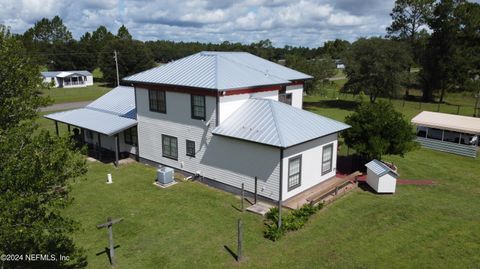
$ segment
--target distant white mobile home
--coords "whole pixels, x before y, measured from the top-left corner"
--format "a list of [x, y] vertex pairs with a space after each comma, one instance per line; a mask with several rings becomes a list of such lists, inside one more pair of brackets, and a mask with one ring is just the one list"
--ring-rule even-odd
[[93, 75], [89, 71], [82, 70], [78, 71], [52, 71], [40, 72], [44, 83], [48, 83], [55, 87], [60, 88], [69, 88], [84, 87], [93, 85]]

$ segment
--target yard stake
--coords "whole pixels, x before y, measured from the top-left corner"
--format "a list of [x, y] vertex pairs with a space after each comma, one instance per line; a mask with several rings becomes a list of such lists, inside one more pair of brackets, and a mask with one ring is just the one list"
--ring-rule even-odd
[[238, 231], [237, 236], [237, 260], [238, 262], [242, 260], [243, 244], [242, 239], [243, 241], [242, 230], [242, 223], [241, 219], [238, 219], [237, 230]]

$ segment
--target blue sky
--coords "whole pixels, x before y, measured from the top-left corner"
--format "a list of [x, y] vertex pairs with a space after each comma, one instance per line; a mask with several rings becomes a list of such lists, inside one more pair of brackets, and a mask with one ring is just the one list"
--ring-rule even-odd
[[95, 30], [99, 25], [104, 25], [115, 34], [120, 24], [125, 24], [135, 39], [150, 40], [162, 39], [180, 41], [218, 42], [227, 41], [249, 43], [269, 38], [276, 47], [285, 45], [314, 47], [321, 46], [326, 41], [338, 38], [352, 41], [360, 37], [385, 35], [385, 29], [391, 22], [389, 14], [394, 4], [394, 0], [224, 0], [193, 0], [187, 1], [169, 0], [40, 0], [0, 0], [0, 23], [9, 26], [13, 32], [22, 33], [43, 17], [61, 16], [75, 38], [79, 38], [85, 31]]

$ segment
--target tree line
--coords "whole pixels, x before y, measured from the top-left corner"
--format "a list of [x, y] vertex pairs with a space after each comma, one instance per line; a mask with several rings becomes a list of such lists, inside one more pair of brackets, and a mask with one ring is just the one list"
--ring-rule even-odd
[[[429, 102], [435, 101], [435, 96], [438, 96], [438, 102], [443, 102], [447, 92], [471, 91], [480, 91], [479, 85], [480, 65], [480, 5], [462, 0], [397, 0], [391, 13], [392, 23], [387, 29], [387, 34], [385, 38], [362, 38], [353, 43], [351, 47], [344, 55], [348, 80], [343, 90], [347, 92], [356, 93], [363, 92], [369, 95], [373, 103], [378, 96], [389, 97], [399, 97], [399, 89], [410, 88], [420, 88], [423, 92], [422, 101]], [[414, 66], [420, 70], [417, 74], [411, 72]], [[411, 98], [407, 89], [405, 98]]]

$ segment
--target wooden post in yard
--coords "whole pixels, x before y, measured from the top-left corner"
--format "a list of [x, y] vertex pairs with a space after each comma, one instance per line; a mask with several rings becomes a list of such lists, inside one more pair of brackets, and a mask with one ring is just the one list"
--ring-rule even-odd
[[123, 218], [118, 218], [120, 219], [113, 220], [109, 217], [108, 219], [107, 217], [107, 222], [96, 226], [98, 229], [102, 228], [106, 228], [108, 229], [109, 239], [109, 252], [111, 264], [113, 266], [115, 266], [114, 251], [113, 231], [112, 227], [113, 225], [122, 221], [123, 221]]
[[241, 209], [243, 213], [244, 210], [244, 183], [242, 183], [241, 194]]
[[258, 181], [258, 179], [259, 178], [255, 177], [255, 184], [254, 188], [255, 186], [254, 200], [254, 204], [258, 203], [257, 202], [257, 189], [258, 183], [257, 185]]
[[242, 260], [243, 250], [243, 241], [242, 243], [243, 238], [242, 233], [243, 233], [242, 228], [243, 230], [241, 219], [238, 219], [237, 230], [237, 262], [239, 262]]

